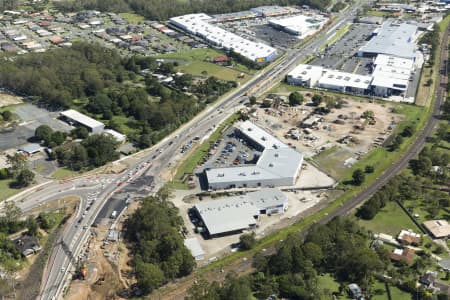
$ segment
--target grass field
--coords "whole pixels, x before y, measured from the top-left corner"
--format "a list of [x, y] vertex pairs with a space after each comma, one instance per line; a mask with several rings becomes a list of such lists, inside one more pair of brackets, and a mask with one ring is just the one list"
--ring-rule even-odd
[[[391, 296], [393, 300], [410, 300], [412, 299], [412, 295], [408, 293], [401, 290], [394, 286], [390, 286], [389, 289], [390, 287]], [[386, 288], [384, 283], [379, 281], [375, 281], [373, 289], [377, 291], [382, 293], [376, 295], [371, 298], [373, 300], [388, 300], [389, 298], [388, 299]]]
[[375, 233], [384, 233], [389, 234], [395, 236], [403, 229], [411, 229], [415, 232], [419, 233], [420, 229], [414, 224], [408, 216], [396, 202], [388, 202], [386, 206], [378, 212], [376, 216], [371, 220], [359, 220], [360, 225]]
[[131, 13], [120, 13], [119, 15], [124, 19], [128, 21], [129, 23], [136, 24], [140, 23], [145, 21], [145, 18], [142, 16], [137, 14]]
[[[203, 49], [194, 49], [192, 50], [155, 56], [155, 58], [170, 59], [180, 60], [178, 71], [190, 73], [194, 75], [204, 75], [201, 73], [205, 70], [207, 75], [216, 77], [220, 79], [237, 81], [242, 83], [248, 80], [251, 74], [255, 74], [255, 70], [248, 69], [245, 65], [238, 64], [232, 67], [226, 67], [207, 62], [216, 57], [224, 54], [224, 53], [214, 49], [208, 48]], [[241, 79], [237, 78], [240, 73], [245, 73], [245, 77]]]
[[208, 76], [213, 76], [219, 79], [223, 80], [232, 81], [236, 81], [241, 83], [245, 82], [251, 77], [247, 75], [242, 78], [237, 78], [242, 72], [234, 69], [217, 65], [212, 63], [200, 61], [194, 61], [186, 65], [179, 66], [178, 69], [181, 72], [199, 76], [205, 75]]
[[80, 172], [70, 170], [66, 168], [58, 168], [52, 175], [52, 177], [55, 179], [63, 179], [75, 176], [81, 173], [78, 173]]
[[9, 184], [14, 180], [10, 179], [3, 179], [5, 180], [0, 180], [0, 192], [1, 190], [0, 196], [0, 200], [4, 200], [22, 191], [24, 189], [13, 189], [9, 187]]

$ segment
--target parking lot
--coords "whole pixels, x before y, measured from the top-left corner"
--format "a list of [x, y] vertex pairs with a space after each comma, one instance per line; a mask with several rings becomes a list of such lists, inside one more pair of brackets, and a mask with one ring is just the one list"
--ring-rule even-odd
[[316, 58], [309, 64], [321, 66], [328, 68], [342, 70], [346, 72], [361, 74], [369, 74], [366, 65], [371, 59], [355, 57], [359, 48], [364, 45], [377, 25], [356, 23], [351, 25], [350, 29], [339, 39], [333, 44], [328, 46], [320, 53], [316, 53]]
[[201, 173], [204, 169], [209, 168], [227, 167], [239, 165], [249, 163], [254, 163], [255, 154], [255, 150], [248, 145], [246, 141], [236, 136], [233, 127], [232, 127], [226, 131], [221, 139], [214, 144], [213, 144], [209, 153], [207, 162], [205, 163], [196, 170], [196, 173]]
[[72, 129], [69, 125], [57, 119], [58, 113], [56, 112], [50, 112], [45, 109], [40, 108], [32, 104], [26, 104], [15, 107], [11, 112], [17, 114], [20, 119], [20, 123], [17, 127], [3, 130], [0, 134], [0, 152], [8, 149], [17, 148], [29, 142], [29, 139], [34, 136], [35, 129], [41, 125], [47, 125], [54, 129], [54, 130], [68, 132]]

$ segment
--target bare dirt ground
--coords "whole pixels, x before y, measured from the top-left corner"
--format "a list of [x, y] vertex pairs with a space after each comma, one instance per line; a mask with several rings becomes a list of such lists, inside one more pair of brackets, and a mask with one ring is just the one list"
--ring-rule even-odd
[[[335, 145], [343, 148], [352, 153], [366, 153], [376, 146], [373, 142], [378, 138], [383, 141], [391, 134], [390, 126], [401, 121], [402, 116], [391, 112], [394, 105], [387, 102], [382, 104], [359, 101], [352, 99], [343, 97], [345, 103], [341, 109], [333, 109], [327, 115], [314, 114], [313, 110], [317, 107], [311, 105], [310, 98], [311, 93], [304, 93], [305, 101], [303, 105], [296, 107], [291, 107], [281, 106], [277, 109], [272, 108], [268, 109], [258, 108], [252, 115], [252, 120], [260, 126], [276, 136], [282, 141], [293, 146], [308, 157], [314, 156], [316, 154]], [[370, 124], [360, 117], [364, 111], [372, 111], [374, 115], [375, 124]], [[308, 133], [301, 127], [302, 122], [310, 117], [319, 119], [314, 125], [307, 129]], [[353, 141], [342, 143], [338, 142], [343, 138], [351, 135]], [[292, 128], [297, 130], [298, 141], [290, 133]], [[283, 94], [279, 96], [287, 96]]]
[[[89, 299], [90, 300], [117, 299], [124, 299], [118, 296], [122, 290], [129, 288], [135, 282], [134, 278], [130, 276], [132, 269], [129, 264], [131, 258], [128, 247], [121, 238], [118, 242], [111, 242], [105, 243], [104, 241], [111, 225], [110, 223], [105, 223], [92, 230], [95, 232], [95, 238], [91, 240], [90, 245], [86, 253], [88, 258], [85, 261], [87, 267], [88, 273], [86, 280], [76, 280], [72, 281], [67, 298], [69, 300]], [[129, 206], [125, 215], [116, 225], [118, 230], [122, 230], [122, 221], [132, 213], [139, 205], [139, 201], [133, 201]]]
[[18, 104], [23, 103], [23, 98], [9, 94], [1, 92], [0, 93], [0, 107], [4, 107]]

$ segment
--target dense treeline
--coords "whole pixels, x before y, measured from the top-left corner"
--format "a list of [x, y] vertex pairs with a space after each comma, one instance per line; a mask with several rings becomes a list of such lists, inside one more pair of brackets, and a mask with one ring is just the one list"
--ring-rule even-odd
[[181, 218], [178, 214], [178, 209], [173, 206], [170, 202], [166, 201], [162, 195], [155, 197], [150, 197], [142, 199], [142, 205], [127, 219], [125, 227], [125, 237], [133, 246], [134, 255], [133, 262], [135, 269], [137, 281], [137, 285], [143, 293], [148, 293], [170, 280], [187, 275], [193, 270], [195, 263], [190, 251], [184, 246], [182, 236], [180, 232], [183, 222]]
[[[194, 82], [192, 76], [188, 74], [176, 76], [176, 63], [157, 63], [155, 59], [142, 57], [121, 58], [117, 51], [105, 48], [94, 44], [79, 42], [68, 48], [51, 50], [45, 53], [32, 54], [20, 57], [13, 61], [0, 61], [0, 84], [12, 91], [29, 97], [51, 109], [63, 109], [74, 106], [98, 119], [106, 120], [107, 126], [122, 133], [124, 125], [132, 130], [128, 138], [142, 147], [148, 147], [191, 118], [208, 104], [238, 84], [234, 82], [222, 81], [212, 77]], [[150, 75], [154, 72], [174, 77], [173, 84], [162, 84], [148, 74], [144, 83], [139, 75], [145, 68]], [[42, 138], [46, 145], [57, 144], [65, 139], [59, 132]], [[116, 120], [121, 118], [122, 124]]]
[[322, 10], [328, 6], [330, 2], [329, 0], [236, 0], [190, 0], [186, 1], [172, 0], [80, 0], [67, 0], [54, 2], [61, 11], [70, 11], [86, 9], [94, 9], [106, 11], [122, 12], [131, 9], [144, 16], [150, 19], [165, 20], [173, 16], [181, 15], [191, 13], [203, 12], [213, 14], [241, 11], [246, 10], [253, 7], [265, 5], [307, 5]]
[[70, 48], [56, 49], [43, 53], [35, 53], [20, 57], [13, 61], [0, 61], [0, 84], [8, 89], [23, 95], [31, 96], [52, 108], [65, 108], [71, 105], [73, 99], [94, 95], [98, 92], [128, 77], [121, 58], [116, 51], [107, 49], [94, 44], [82, 43], [76, 43]]
[[336, 218], [326, 225], [320, 225], [314, 226], [303, 241], [299, 234], [291, 234], [280, 246], [274, 255], [267, 257], [260, 254], [256, 254], [253, 263], [258, 272], [251, 275], [238, 278], [234, 276], [229, 276], [224, 284], [213, 283], [209, 284], [201, 280], [190, 289], [187, 299], [191, 300], [252, 299], [252, 295], [258, 299], [268, 299], [272, 294], [280, 298], [297, 299], [331, 299], [332, 297], [328, 292], [318, 289], [318, 274], [327, 273], [331, 274], [340, 282], [355, 282], [365, 289], [371, 286], [374, 274], [383, 270], [386, 265], [384, 258], [376, 252], [368, 247], [368, 238], [365, 231], [354, 222], [348, 219]]

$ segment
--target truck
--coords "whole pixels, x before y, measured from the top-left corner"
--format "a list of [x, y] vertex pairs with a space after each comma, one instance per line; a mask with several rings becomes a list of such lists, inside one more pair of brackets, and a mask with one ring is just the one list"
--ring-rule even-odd
[[118, 211], [114, 210], [111, 215], [110, 217], [111, 219], [115, 219], [117, 216], [117, 212]]

